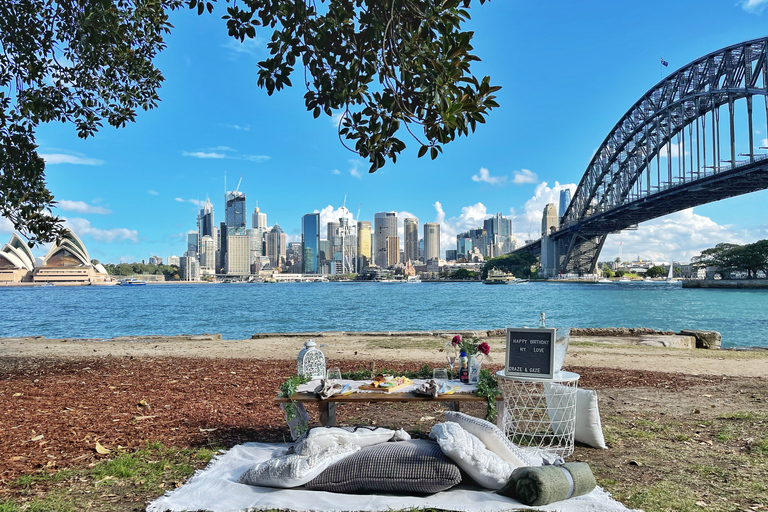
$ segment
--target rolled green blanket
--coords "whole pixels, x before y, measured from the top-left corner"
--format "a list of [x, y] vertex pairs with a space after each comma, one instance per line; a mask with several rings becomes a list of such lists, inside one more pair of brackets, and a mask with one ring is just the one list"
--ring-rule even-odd
[[560, 466], [550, 465], [535, 467], [523, 467], [515, 469], [506, 484], [498, 493], [517, 500], [526, 505], [537, 506], [545, 505], [589, 493], [597, 486], [596, 481], [588, 464], [583, 462], [567, 463]]

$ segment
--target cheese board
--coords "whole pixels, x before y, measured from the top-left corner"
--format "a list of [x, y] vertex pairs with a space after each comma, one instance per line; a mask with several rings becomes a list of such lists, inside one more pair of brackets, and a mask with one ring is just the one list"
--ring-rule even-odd
[[358, 387], [359, 390], [373, 391], [377, 391], [389, 393], [404, 388], [414, 383], [408, 378], [403, 377], [384, 382], [372, 382]]

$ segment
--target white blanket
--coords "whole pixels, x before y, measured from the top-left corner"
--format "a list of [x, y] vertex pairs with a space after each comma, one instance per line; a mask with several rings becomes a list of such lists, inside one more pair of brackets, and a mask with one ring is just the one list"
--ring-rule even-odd
[[153, 501], [147, 508], [147, 512], [182, 511], [236, 512], [273, 509], [288, 509], [296, 511], [358, 512], [401, 510], [415, 508], [435, 508], [453, 511], [479, 512], [483, 511], [496, 512], [515, 510], [541, 510], [565, 512], [588, 511], [627, 511], [622, 504], [610, 498], [609, 494], [599, 487], [589, 494], [543, 507], [527, 507], [515, 501], [491, 492], [461, 485], [450, 490], [424, 497], [384, 495], [354, 495], [299, 489], [280, 489], [251, 486], [237, 483], [238, 477], [248, 468], [286, 450], [284, 445], [260, 443], [246, 443], [235, 447], [214, 459], [204, 471], [200, 471], [182, 486]]

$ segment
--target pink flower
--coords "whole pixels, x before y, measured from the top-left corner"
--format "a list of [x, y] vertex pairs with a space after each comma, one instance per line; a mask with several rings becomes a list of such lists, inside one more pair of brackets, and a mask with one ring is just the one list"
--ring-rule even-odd
[[477, 347], [477, 350], [486, 356], [489, 355], [490, 349], [490, 345], [486, 342], [482, 342], [484, 343], [480, 343]]
[[451, 342], [451, 344], [455, 347], [461, 344], [462, 340], [461, 335], [458, 335], [454, 336]]

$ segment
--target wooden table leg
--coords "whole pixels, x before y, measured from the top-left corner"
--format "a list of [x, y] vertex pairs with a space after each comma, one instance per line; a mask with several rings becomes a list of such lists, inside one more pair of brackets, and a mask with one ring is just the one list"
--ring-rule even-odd
[[331, 427], [336, 426], [336, 410], [337, 402], [332, 402], [323, 401], [319, 403], [320, 421], [321, 426], [327, 426]]
[[455, 401], [451, 401], [450, 403], [449, 401], [449, 406], [450, 410], [456, 412], [460, 412], [460, 402]]

